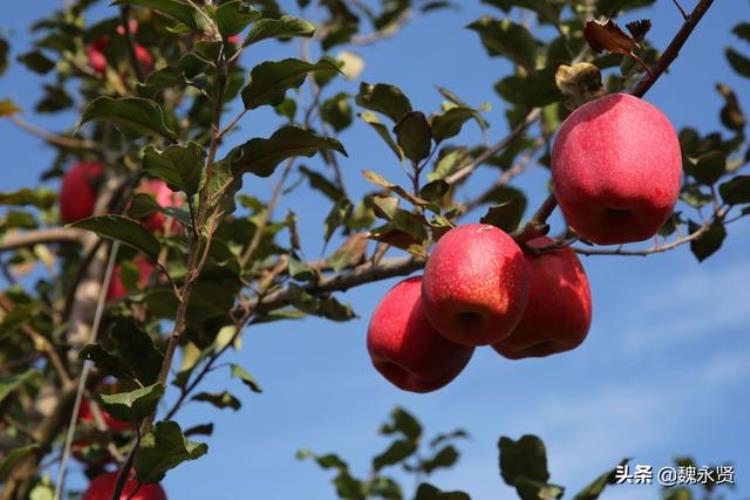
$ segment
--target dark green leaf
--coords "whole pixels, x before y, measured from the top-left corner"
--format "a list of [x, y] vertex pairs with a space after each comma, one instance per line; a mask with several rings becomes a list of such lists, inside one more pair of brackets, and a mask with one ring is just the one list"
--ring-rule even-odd
[[439, 490], [438, 488], [428, 483], [421, 483], [418, 488], [416, 493], [415, 500], [471, 500], [471, 497], [466, 493], [459, 491], [455, 491], [447, 492]]
[[604, 16], [613, 17], [620, 12], [623, 11], [631, 10], [651, 5], [657, 0], [599, 0], [596, 5], [598, 13]]
[[735, 72], [742, 76], [750, 78], [750, 58], [747, 57], [730, 47], [725, 49], [725, 54], [728, 61]]
[[98, 343], [93, 343], [85, 346], [79, 353], [80, 360], [87, 360], [93, 362], [97, 368], [102, 373], [116, 378], [122, 380], [135, 380], [137, 377], [132, 368], [121, 358], [108, 350], [102, 345]]
[[695, 184], [684, 185], [680, 194], [680, 199], [691, 206], [696, 208], [700, 208], [711, 202], [713, 200], [713, 196], [711, 193], [707, 193], [701, 190], [700, 185]]
[[741, 39], [745, 41], [750, 42], [750, 23], [745, 22], [735, 25], [731, 32]]
[[427, 474], [431, 474], [435, 470], [442, 467], [447, 468], [451, 467], [458, 461], [459, 455], [458, 450], [452, 445], [447, 445], [441, 449], [431, 458], [423, 461], [421, 465], [422, 470]]
[[0, 377], [0, 403], [11, 393], [41, 374], [38, 370], [32, 369], [20, 374]]
[[38, 50], [36, 50], [17, 56], [16, 59], [30, 70], [40, 74], [46, 74], [55, 67], [55, 62], [44, 55], [44, 53]]
[[264, 105], [277, 106], [284, 101], [287, 90], [300, 87], [304, 82], [309, 72], [322, 71], [335, 73], [339, 71], [338, 67], [325, 58], [314, 64], [292, 58], [283, 60], [275, 62], [271, 61], [262, 63], [252, 69], [250, 76], [250, 83], [242, 89], [242, 98], [246, 109], [254, 109]]
[[103, 237], [118, 240], [134, 248], [143, 252], [154, 259], [158, 258], [160, 247], [159, 243], [155, 236], [140, 224], [132, 219], [117, 215], [104, 215], [91, 217], [77, 221], [70, 226], [73, 227], [93, 231]]
[[394, 153], [400, 161], [403, 160], [403, 153], [392, 137], [390, 132], [385, 125], [381, 124], [377, 116], [373, 113], [367, 111], [359, 114], [359, 116], [362, 120], [369, 124]]
[[243, 43], [244, 48], [262, 40], [272, 38], [311, 37], [315, 31], [315, 26], [308, 21], [292, 16], [286, 15], [276, 19], [265, 18], [256, 22]]
[[415, 453], [417, 449], [416, 443], [409, 441], [400, 439], [395, 441], [383, 452], [373, 458], [372, 466], [375, 471], [378, 471], [384, 467], [396, 464], [401, 462]]
[[686, 163], [686, 172], [702, 184], [711, 185], [718, 181], [725, 172], [726, 168], [726, 155], [720, 151], [711, 151], [700, 156], [695, 163], [689, 162]]
[[437, 144], [446, 139], [453, 137], [459, 134], [465, 122], [476, 117], [477, 114], [475, 110], [465, 107], [457, 106], [449, 109], [438, 115], [434, 115], [431, 119], [432, 134]]
[[[690, 248], [695, 257], [701, 262], [709, 257], [720, 249], [727, 234], [723, 223], [717, 221], [712, 224], [705, 233], [690, 242]], [[689, 220], [688, 226], [690, 233], [694, 233], [695, 231], [699, 230], [700, 226]]]
[[536, 13], [540, 22], [543, 23], [555, 25], [559, 23], [559, 7], [553, 3], [547, 0], [482, 0], [482, 3], [488, 4], [499, 8], [507, 14], [512, 7], [517, 7], [527, 9]]
[[747, 203], [750, 203], [750, 175], [739, 175], [720, 185], [719, 191], [724, 202], [731, 205]]
[[261, 393], [262, 389], [249, 372], [241, 366], [237, 364], [230, 364], [230, 376], [233, 378], [239, 378], [241, 382], [251, 389], [254, 393]]
[[338, 199], [329, 212], [324, 221], [324, 235], [323, 233], [324, 242], [327, 243], [338, 228], [345, 224], [345, 223], [349, 218], [353, 209], [351, 202], [345, 197]]
[[322, 150], [335, 150], [346, 156], [346, 150], [336, 139], [318, 136], [311, 131], [293, 126], [288, 126], [277, 130], [269, 139], [255, 138], [232, 150], [227, 157], [234, 173], [250, 172], [262, 177], [270, 176], [278, 165], [286, 159], [298, 156], [310, 157]]
[[14, 192], [4, 193], [0, 193], [0, 205], [21, 206], [33, 206], [44, 210], [50, 208], [55, 202], [57, 198], [54, 192], [46, 188], [40, 188], [33, 190], [25, 188]]
[[343, 92], [341, 92], [321, 103], [320, 109], [321, 118], [333, 127], [337, 133], [347, 128], [351, 125], [353, 118], [353, 114], [350, 102], [350, 95]]
[[208, 423], [206, 424], [200, 424], [189, 428], [184, 431], [184, 436], [187, 437], [194, 435], [204, 435], [208, 436], [212, 435], [213, 431], [214, 423]]
[[162, 152], [150, 144], [144, 151], [143, 162], [144, 171], [150, 175], [164, 180], [173, 191], [182, 191], [190, 195], [197, 193], [205, 160], [205, 151], [200, 145], [194, 142], [190, 142], [186, 145], [172, 145]]
[[335, 202], [345, 197], [344, 192], [337, 186], [323, 175], [304, 166], [300, 166], [300, 171], [308, 178], [310, 187], [320, 192], [332, 201]]
[[499, 228], [508, 233], [515, 231], [518, 227], [522, 219], [525, 207], [525, 199], [521, 198], [513, 198], [501, 204], [490, 207], [487, 212], [480, 220], [481, 223], [491, 225]]
[[422, 427], [418, 420], [413, 415], [402, 408], [396, 407], [390, 412], [390, 421], [382, 425], [379, 432], [384, 435], [392, 435], [397, 433], [401, 434], [410, 441], [417, 442], [420, 438], [422, 434]]
[[116, 126], [126, 135], [131, 134], [140, 136], [153, 135], [161, 135], [173, 140], [177, 139], [174, 132], [167, 127], [162, 109], [158, 104], [153, 101], [141, 98], [129, 97], [114, 99], [106, 96], [102, 96], [89, 103], [82, 114], [81, 124], [94, 120], [101, 120], [112, 123]]
[[201, 392], [193, 396], [191, 399], [195, 401], [207, 402], [220, 409], [230, 408], [236, 411], [242, 407], [241, 402], [234, 396], [226, 391], [215, 393]]
[[201, 15], [194, 2], [185, 2], [178, 0], [114, 0], [111, 5], [138, 5], [151, 8], [182, 23], [194, 31], [203, 33], [206, 22]]
[[260, 12], [254, 10], [250, 4], [243, 0], [233, 0], [221, 4], [216, 10], [215, 17], [218, 29], [222, 36], [226, 38], [240, 33], [252, 22], [256, 20], [261, 16]]
[[172, 421], [163, 421], [156, 424], [154, 430], [143, 436], [136, 454], [134, 465], [138, 480], [145, 483], [159, 482], [163, 479], [167, 471], [188, 460], [194, 460], [208, 452], [208, 444], [192, 442], [186, 439], [177, 423]]
[[412, 110], [411, 104], [409, 100], [400, 89], [394, 86], [382, 83], [372, 84], [362, 82], [360, 86], [359, 92], [356, 97], [356, 103], [360, 106], [372, 111], [383, 113], [396, 123], [407, 113]]
[[0, 481], [4, 481], [15, 465], [25, 457], [36, 450], [40, 446], [37, 444], [31, 444], [10, 450], [0, 461]]
[[522, 478], [542, 483], [546, 483], [549, 479], [545, 446], [541, 439], [533, 435], [524, 435], [518, 441], [502, 436], [498, 444], [500, 455], [500, 469], [501, 475], [506, 484], [513, 486], [517, 485]]
[[[617, 484], [617, 468], [615, 468], [602, 474], [577, 494], [574, 498], [574, 500], [597, 500], [609, 484], [610, 485]], [[630, 460], [626, 458], [621, 461], [619, 465], [624, 467]]]
[[555, 70], [546, 69], [523, 76], [519, 75], [512, 75], [504, 78], [497, 83], [494, 88], [497, 93], [509, 103], [521, 106], [524, 109], [531, 109], [537, 107], [543, 107], [561, 100], [563, 96], [558, 87], [555, 80]]
[[0, 38], [0, 77], [5, 72], [8, 66], [8, 62], [9, 44], [4, 38]]
[[407, 158], [417, 164], [429, 156], [432, 144], [432, 135], [431, 128], [424, 114], [418, 111], [412, 111], [405, 114], [394, 127], [394, 131], [399, 145]]
[[113, 394], [99, 394], [99, 399], [105, 410], [118, 420], [133, 422], [139, 422], [155, 412], [157, 405], [164, 393], [164, 386], [159, 383], [151, 385], [128, 392], [117, 393]]
[[44, 97], [35, 105], [35, 110], [40, 113], [55, 113], [71, 107], [73, 106], [74, 102], [72, 98], [64, 87], [60, 85], [44, 85]]
[[145, 331], [138, 327], [132, 319], [121, 317], [114, 322], [109, 331], [109, 340], [113, 347], [113, 352], [126, 362], [132, 369], [140, 382], [145, 386], [156, 382], [164, 359], [163, 355], [157, 348], [151, 336]]
[[531, 34], [524, 26], [514, 23], [507, 19], [498, 20], [489, 16], [485, 16], [467, 26], [467, 27], [479, 34], [482, 42], [490, 56], [504, 56], [531, 73], [536, 67], [537, 43]]

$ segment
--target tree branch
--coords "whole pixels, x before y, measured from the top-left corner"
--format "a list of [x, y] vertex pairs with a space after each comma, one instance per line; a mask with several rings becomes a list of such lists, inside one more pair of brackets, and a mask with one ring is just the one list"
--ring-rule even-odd
[[57, 227], [25, 232], [12, 232], [5, 235], [0, 242], [0, 253], [11, 251], [26, 247], [30, 247], [39, 244], [66, 243], [70, 243], [83, 244], [84, 237], [87, 232], [72, 228]]
[[20, 116], [13, 115], [9, 117], [11, 122], [23, 130], [34, 136], [39, 138], [52, 145], [73, 149], [98, 150], [97, 144], [92, 141], [65, 136], [60, 136], [35, 126], [23, 120]]

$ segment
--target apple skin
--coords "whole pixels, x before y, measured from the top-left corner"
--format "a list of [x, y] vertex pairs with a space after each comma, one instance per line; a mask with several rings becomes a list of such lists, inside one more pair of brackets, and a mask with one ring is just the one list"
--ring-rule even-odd
[[[86, 50], [89, 66], [97, 74], [102, 75], [106, 72], [107, 60], [104, 52], [110, 40], [109, 35], [103, 35], [94, 42], [87, 45]], [[145, 47], [136, 42], [134, 48], [136, 58], [144, 70], [150, 72], [153, 67], [153, 57]], [[135, 34], [138, 29], [138, 22], [134, 19], [129, 19], [130, 34]], [[127, 34], [123, 25], [119, 25], [116, 30], [117, 35], [124, 36]]]
[[103, 165], [99, 163], [78, 161], [63, 176], [60, 195], [60, 215], [63, 222], [68, 224], [93, 215], [97, 196], [97, 188], [104, 170]]
[[[127, 296], [129, 292], [122, 280], [122, 270], [119, 265], [114, 267], [106, 297], [108, 301], [121, 299]], [[157, 266], [142, 257], [136, 257], [133, 262], [139, 271], [139, 287], [144, 288], [150, 284], [150, 278]]]
[[640, 241], [650, 238], [659, 230], [670, 215], [679, 195], [682, 173], [682, 159], [678, 137], [671, 123], [661, 111], [645, 101], [627, 94], [612, 94], [587, 103], [572, 113], [561, 126], [552, 151], [552, 175], [555, 194], [568, 224], [584, 239], [603, 245]]
[[367, 337], [367, 348], [374, 367], [390, 382], [403, 390], [420, 393], [430, 392], [442, 388], [454, 379], [467, 365], [473, 354], [474, 347], [458, 345], [446, 339], [430, 325], [424, 313], [421, 302], [422, 277], [413, 277], [400, 282], [387, 293], [374, 312], [369, 325]]
[[[527, 251], [526, 258], [530, 272], [530, 290], [529, 299], [522, 319], [507, 339], [493, 345], [494, 349], [506, 358], [515, 359], [534, 357], [542, 357], [574, 349], [582, 343], [588, 334], [592, 315], [592, 301], [588, 280], [580, 260], [572, 249], [566, 247], [544, 252], [541, 256]], [[553, 241], [545, 236], [529, 241], [527, 245], [537, 248], [550, 245]]]
[[[99, 405], [99, 410], [105, 425], [107, 429], [116, 432], [122, 432], [133, 428], [129, 422], [118, 420], [113, 417]], [[95, 417], [91, 405], [88, 400], [84, 399], [81, 402], [78, 421], [83, 424], [90, 425], [96, 427], [96, 422]]]
[[[178, 193], [171, 190], [164, 181], [157, 179], [144, 179], [138, 188], [138, 192], [152, 195], [160, 207], [180, 207], [184, 201]], [[180, 223], [160, 212], [156, 212], [141, 222], [149, 230], [161, 234], [173, 235], [180, 234], [183, 229]]]
[[[140, 483], [133, 479], [128, 479], [125, 484], [120, 499], [123, 500], [167, 500], [167, 496], [159, 483], [152, 484]], [[114, 472], [110, 472], [98, 476], [92, 480], [87, 489], [82, 496], [82, 500], [110, 500], [115, 489], [118, 473]]]
[[451, 229], [439, 240], [427, 262], [422, 287], [422, 303], [428, 319], [439, 332], [448, 339], [459, 344], [474, 346], [493, 344], [502, 340], [508, 336], [520, 320], [528, 299], [529, 285], [529, 271], [521, 249], [509, 235], [496, 227], [484, 224], [468, 224]]

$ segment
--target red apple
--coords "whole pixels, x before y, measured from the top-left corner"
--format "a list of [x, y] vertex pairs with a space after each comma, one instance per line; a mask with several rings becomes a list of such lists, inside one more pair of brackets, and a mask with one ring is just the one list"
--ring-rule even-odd
[[[81, 438], [72, 443], [72, 455], [81, 462], [87, 463], [104, 464], [111, 461], [111, 457], [102, 440], [102, 435], [99, 430], [93, 410], [90, 403], [87, 399], [82, 399], [77, 423], [84, 426], [86, 430], [82, 431]], [[126, 431], [132, 428], [131, 423], [118, 420], [113, 417], [99, 405], [99, 411], [107, 431], [108, 432], [118, 433]]]
[[[107, 293], [106, 300], [117, 300], [126, 297], [129, 293], [122, 279], [122, 268], [118, 265], [114, 268]], [[141, 257], [136, 257], [133, 262], [139, 271], [139, 280], [138, 284], [142, 289], [149, 285], [151, 276], [156, 267], [153, 263]]]
[[[143, 181], [139, 187], [138, 192], [152, 195], [155, 199], [157, 204], [163, 207], [180, 207], [184, 201], [180, 194], [171, 190], [164, 181], [156, 179], [148, 179]], [[180, 223], [160, 212], [156, 212], [143, 221], [144, 226], [151, 231], [158, 233], [170, 235], [179, 234], [182, 230]]]
[[109, 41], [107, 36], [103, 36], [96, 41], [86, 46], [86, 53], [88, 60], [89, 67], [96, 73], [101, 75], [105, 73], [107, 65], [107, 59], [104, 50]]
[[444, 336], [455, 343], [474, 346], [493, 344], [507, 337], [520, 320], [527, 302], [529, 286], [529, 273], [522, 251], [510, 236], [496, 227], [483, 224], [468, 224], [450, 230], [438, 241], [426, 265], [422, 289], [422, 302], [427, 317], [433, 326]]
[[62, 221], [67, 224], [88, 217], [93, 214], [97, 197], [97, 189], [104, 169], [102, 164], [94, 162], [88, 162], [78, 161], [63, 176], [60, 195], [60, 213]]
[[422, 277], [413, 277], [400, 282], [387, 293], [374, 312], [368, 329], [367, 346], [373, 365], [386, 379], [403, 390], [421, 393], [437, 390], [448, 384], [462, 371], [469, 361], [474, 351], [473, 347], [458, 345], [446, 339], [434, 328], [429, 324], [422, 308], [421, 295]]
[[[107, 429], [113, 432], [122, 432], [133, 428], [129, 422], [118, 420], [113, 417], [98, 404], [98, 408], [104, 423]], [[91, 404], [88, 400], [84, 399], [81, 402], [78, 420], [81, 423], [93, 427], [97, 427], [96, 419]]]
[[[538, 255], [530, 251], [525, 254], [530, 272], [530, 290], [528, 303], [520, 322], [509, 337], [498, 343], [493, 345], [494, 349], [507, 358], [516, 359], [531, 357], [541, 357], [574, 349], [585, 340], [590, 326], [592, 310], [590, 289], [587, 277], [579, 259], [572, 249], [567, 247], [557, 249]], [[545, 236], [526, 243], [531, 247], [538, 248], [550, 245], [553, 241]]]
[[142, 44], [134, 43], [134, 49], [136, 57], [141, 66], [147, 73], [150, 72], [153, 67], [153, 57], [148, 50]]
[[[158, 484], [150, 484], [140, 483], [133, 479], [128, 479], [125, 484], [120, 497], [121, 500], [166, 500], [167, 498], [163, 488]], [[116, 485], [118, 473], [114, 472], [110, 472], [98, 476], [92, 480], [87, 489], [82, 496], [82, 500], [111, 500]]]
[[555, 193], [568, 224], [584, 239], [600, 244], [619, 244], [647, 239], [655, 234], [670, 215], [679, 195], [682, 172], [682, 160], [678, 137], [670, 122], [662, 112], [649, 103], [628, 94], [612, 94], [582, 105], [568, 117], [561, 127], [552, 151], [552, 174]]

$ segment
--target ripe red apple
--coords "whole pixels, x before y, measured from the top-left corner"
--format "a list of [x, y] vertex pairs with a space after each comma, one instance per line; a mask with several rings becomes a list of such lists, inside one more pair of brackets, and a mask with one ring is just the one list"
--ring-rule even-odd
[[568, 224], [583, 238], [599, 244], [619, 244], [647, 239], [655, 234], [670, 215], [679, 195], [682, 172], [682, 158], [677, 134], [666, 116], [654, 106], [636, 97], [625, 94], [612, 94], [582, 105], [568, 117], [561, 127], [552, 152], [552, 174], [555, 193]]
[[88, 162], [78, 161], [63, 176], [60, 195], [60, 213], [62, 221], [67, 224], [93, 215], [97, 195], [98, 186], [104, 169], [102, 164], [94, 162]]
[[459, 344], [476, 346], [496, 343], [507, 337], [520, 320], [527, 302], [529, 286], [529, 272], [522, 251], [510, 236], [496, 227], [483, 224], [467, 224], [450, 230], [438, 241], [426, 265], [422, 288], [422, 302], [427, 317], [433, 326], [446, 338]]
[[[107, 66], [107, 60], [104, 51], [110, 41], [109, 35], [104, 35], [86, 47], [86, 51], [89, 65], [93, 71], [99, 74], [104, 74]], [[149, 72], [153, 67], [153, 58], [149, 51], [143, 46], [136, 42], [134, 46], [136, 57], [143, 69]], [[129, 26], [131, 34], [135, 34], [138, 29], [138, 22], [134, 19], [129, 19]], [[123, 25], [119, 25], [116, 29], [116, 33], [120, 36], [125, 36], [126, 32]]]
[[[171, 190], [164, 181], [156, 179], [145, 179], [141, 183], [137, 191], [141, 193], [149, 194], [155, 198], [156, 203], [162, 207], [180, 207], [184, 201], [180, 194]], [[145, 227], [151, 231], [162, 234], [173, 235], [179, 234], [182, 230], [181, 224], [172, 218], [160, 212], [156, 212], [141, 222]]]
[[[129, 422], [118, 420], [113, 417], [99, 405], [98, 406], [99, 411], [106, 427], [113, 432], [122, 432], [132, 428], [131, 424]], [[96, 419], [91, 404], [87, 399], [82, 399], [80, 407], [78, 421], [83, 424], [96, 427]]]
[[458, 345], [446, 339], [429, 324], [423, 310], [421, 300], [422, 277], [413, 277], [400, 282], [387, 293], [374, 312], [368, 329], [367, 346], [373, 365], [386, 379], [403, 390], [422, 393], [436, 390], [448, 384], [462, 371], [469, 361], [474, 351], [473, 347]]
[[[541, 357], [574, 349], [583, 342], [587, 335], [591, 321], [592, 308], [590, 290], [587, 277], [579, 259], [572, 249], [564, 247], [537, 255], [530, 251], [526, 251], [526, 258], [530, 272], [530, 291], [527, 306], [520, 322], [507, 339], [493, 345], [494, 349], [507, 358], [516, 359], [531, 357]], [[552, 244], [552, 240], [542, 236], [527, 243], [531, 247], [538, 248]]]
[[[128, 291], [122, 279], [122, 269], [119, 265], [115, 265], [106, 296], [107, 300], [117, 300], [128, 296]], [[139, 272], [139, 279], [138, 283], [141, 288], [147, 287], [150, 282], [150, 278], [156, 267], [153, 263], [141, 257], [136, 257], [133, 261]]]
[[[137, 482], [135, 479], [128, 479], [125, 484], [120, 497], [121, 500], [167, 500], [166, 494], [160, 484], [145, 484]], [[82, 500], [111, 500], [116, 484], [118, 474], [115, 472], [109, 472], [98, 476], [92, 480], [87, 489], [82, 496]]]

